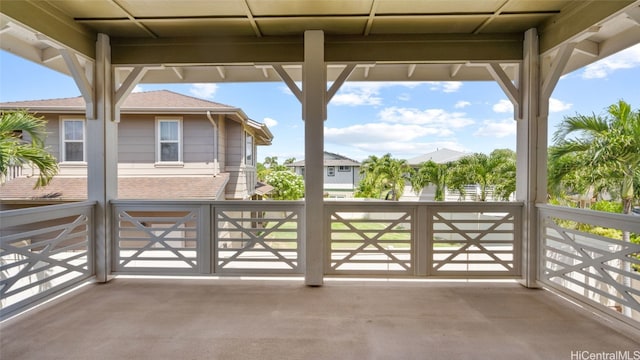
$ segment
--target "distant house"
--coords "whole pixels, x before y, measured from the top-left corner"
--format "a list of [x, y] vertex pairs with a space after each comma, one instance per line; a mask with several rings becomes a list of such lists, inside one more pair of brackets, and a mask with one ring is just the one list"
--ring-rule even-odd
[[[443, 164], [457, 160], [470, 154], [450, 149], [437, 149], [436, 151], [430, 152], [420, 156], [409, 159], [407, 161], [410, 166], [414, 168], [419, 168], [421, 164], [428, 161], [432, 161], [438, 164]], [[435, 201], [435, 186], [431, 185], [424, 187], [417, 195], [413, 190], [410, 184], [406, 184], [404, 192], [401, 201]], [[445, 192], [445, 200], [450, 201], [455, 201], [460, 200], [460, 194], [456, 191], [452, 192], [447, 190]], [[472, 190], [473, 184], [468, 190]]]
[[[121, 119], [118, 125], [118, 199], [205, 199], [209, 200], [248, 199], [265, 190], [256, 181], [256, 146], [271, 144], [273, 136], [265, 125], [251, 120], [241, 109], [163, 90], [130, 94], [121, 108]], [[35, 180], [30, 169], [24, 169], [23, 175], [8, 181], [0, 187], [0, 199], [5, 208], [10, 204], [40, 204], [83, 200], [87, 198], [87, 172], [86, 153], [91, 140], [87, 138], [85, 104], [82, 97], [0, 103], [0, 111], [27, 109], [46, 119], [48, 135], [45, 144], [59, 161], [59, 173], [46, 188], [33, 190]]]
[[[335, 198], [352, 198], [360, 180], [360, 163], [354, 160], [348, 158], [341, 155], [325, 151], [323, 163], [324, 173], [324, 191], [326, 197]], [[287, 165], [297, 174], [305, 176], [305, 161], [301, 160]]]

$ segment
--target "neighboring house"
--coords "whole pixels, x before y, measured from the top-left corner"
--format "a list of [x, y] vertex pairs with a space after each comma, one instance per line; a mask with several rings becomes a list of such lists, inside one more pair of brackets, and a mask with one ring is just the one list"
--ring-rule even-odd
[[[421, 164], [430, 160], [438, 164], [443, 164], [457, 160], [470, 154], [449, 149], [437, 149], [436, 151], [430, 152], [420, 156], [412, 158], [407, 160], [408, 164], [413, 168], [419, 168]], [[417, 195], [413, 190], [410, 184], [406, 184], [404, 192], [401, 201], [435, 201], [435, 186], [431, 185], [424, 187]], [[461, 200], [459, 192], [453, 191], [445, 190], [445, 201], [454, 201]], [[467, 190], [467, 198], [471, 193], [475, 194], [475, 185], [470, 185]]]
[[[352, 198], [360, 180], [360, 163], [356, 161], [338, 154], [327, 152], [325, 150], [323, 163], [324, 171], [324, 187], [325, 197], [336, 198]], [[305, 161], [301, 160], [287, 165], [297, 174], [305, 176]]]
[[[214, 200], [255, 198], [265, 187], [256, 192], [256, 150], [258, 145], [270, 145], [273, 137], [267, 126], [250, 119], [241, 109], [168, 91], [167, 90], [131, 93], [121, 108], [121, 119], [118, 125], [118, 199], [201, 199]], [[46, 118], [48, 134], [45, 144], [59, 161], [59, 173], [47, 187], [34, 190], [35, 179], [31, 169], [24, 169], [23, 175], [10, 180], [0, 187], [0, 199], [5, 209], [12, 204], [41, 204], [83, 200], [87, 198], [87, 170], [86, 155], [90, 140], [86, 135], [85, 108], [84, 99], [73, 98], [0, 103], [0, 111], [26, 109]]]

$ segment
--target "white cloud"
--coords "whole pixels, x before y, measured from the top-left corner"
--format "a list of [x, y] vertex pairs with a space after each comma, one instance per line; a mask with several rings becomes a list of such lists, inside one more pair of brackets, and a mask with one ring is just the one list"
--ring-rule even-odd
[[464, 108], [471, 105], [471, 102], [462, 100], [455, 103], [454, 108]]
[[354, 91], [350, 92], [338, 93], [332, 98], [331, 103], [334, 105], [342, 105], [353, 106], [372, 105], [370, 106], [380, 105], [382, 102], [382, 98], [376, 95], [379, 93], [375, 92], [370, 92], [362, 90], [363, 91]]
[[505, 99], [501, 99], [498, 103], [494, 104], [492, 108], [494, 112], [499, 113], [504, 113], [513, 112], [514, 110], [513, 105], [510, 101]]
[[[571, 103], [566, 103], [558, 99], [550, 98], [549, 103], [549, 112], [560, 112], [568, 110], [572, 108], [573, 104]], [[492, 108], [494, 112], [499, 113], [513, 113], [514, 109], [513, 105], [510, 100], [502, 99], [495, 104], [494, 104]]]
[[567, 110], [569, 110], [573, 105], [574, 104], [568, 103], [566, 103], [560, 100], [554, 98], [550, 98], [549, 103], [549, 112], [561, 112]]
[[411, 100], [411, 95], [408, 93], [401, 93], [397, 98], [398, 100], [403, 101], [407, 101]]
[[501, 138], [512, 135], [516, 135], [517, 123], [512, 119], [506, 119], [497, 121], [491, 120], [484, 120], [482, 126], [472, 135], [483, 137], [494, 137]]
[[144, 90], [142, 86], [140, 85], [136, 85], [132, 91], [132, 93], [134, 93], [143, 92]]
[[271, 128], [276, 126], [278, 123], [276, 120], [271, 118], [265, 117], [263, 120], [263, 122], [266, 126]]
[[325, 128], [325, 141], [337, 144], [376, 144], [388, 142], [403, 142], [410, 141], [423, 136], [432, 135], [452, 135], [451, 131], [447, 129], [441, 129], [417, 125], [401, 124], [373, 123], [368, 123], [364, 124], [358, 124], [342, 128]]
[[[402, 87], [411, 89], [417, 87], [423, 83], [421, 82], [348, 82], [343, 85], [331, 100], [331, 105], [364, 106], [377, 106], [383, 104], [383, 99], [380, 94], [383, 88], [398, 87]], [[404, 93], [398, 97], [399, 100], [406, 101], [410, 99], [410, 94]]]
[[601, 60], [586, 66], [582, 74], [582, 78], [587, 79], [605, 78], [610, 74], [619, 69], [628, 69], [638, 67], [640, 67], [640, 44], [638, 44]]
[[473, 120], [467, 117], [465, 113], [461, 112], [448, 112], [442, 109], [429, 109], [421, 110], [413, 108], [388, 107], [379, 112], [379, 117], [382, 121], [387, 122], [405, 124], [430, 125], [443, 129], [454, 128], [461, 128], [473, 124]]
[[450, 93], [458, 91], [462, 86], [464, 84], [461, 82], [455, 81], [433, 82], [427, 82], [431, 91], [441, 91], [446, 93]]
[[190, 89], [189, 88], [189, 93], [197, 97], [207, 99], [212, 99], [216, 92], [218, 88], [218, 84], [206, 83], [197, 83], [192, 85]]

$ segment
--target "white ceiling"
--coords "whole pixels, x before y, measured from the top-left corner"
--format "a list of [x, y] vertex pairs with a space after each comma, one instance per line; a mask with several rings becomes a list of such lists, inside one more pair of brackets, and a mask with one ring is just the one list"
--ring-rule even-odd
[[34, 1], [0, 0], [0, 45], [3, 49], [62, 72], [69, 73], [58, 49], [66, 46], [78, 52], [80, 62], [93, 61], [97, 33], [108, 34], [112, 44], [112, 63], [118, 67], [118, 76], [125, 76], [135, 65], [151, 66], [140, 82], [194, 82], [281, 81], [271, 65], [280, 63], [293, 79], [300, 80], [304, 30], [323, 30], [325, 34], [325, 59], [329, 64], [328, 80], [333, 80], [348, 63], [359, 64], [348, 79], [377, 81], [460, 80], [490, 80], [485, 63], [500, 63], [509, 77], [515, 79], [522, 54], [523, 33], [532, 27], [538, 30], [543, 63], [552, 61], [558, 46], [566, 42], [577, 43], [565, 73], [640, 42], [640, 1], [624, 0], [595, 1], [555, 0], [185, 0], [46, 0]]

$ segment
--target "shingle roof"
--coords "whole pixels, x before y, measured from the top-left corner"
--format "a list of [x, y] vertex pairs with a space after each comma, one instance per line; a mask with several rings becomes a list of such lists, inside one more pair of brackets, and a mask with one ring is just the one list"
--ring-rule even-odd
[[[360, 163], [356, 161], [341, 155], [325, 151], [323, 155], [323, 166], [360, 166]], [[305, 160], [301, 160], [292, 163], [286, 166], [295, 167], [300, 167], [305, 166]]]
[[[124, 199], [205, 199], [209, 200], [222, 199], [225, 185], [228, 181], [228, 174], [224, 173], [214, 177], [209, 176], [195, 177], [122, 177], [118, 179], [118, 199]], [[87, 177], [55, 177], [45, 188], [33, 189], [36, 180], [35, 177], [20, 177], [9, 181], [0, 187], [0, 200], [42, 200], [49, 199], [57, 201], [78, 201], [87, 199]]]
[[424, 162], [431, 160], [435, 162], [440, 164], [445, 163], [456, 160], [470, 154], [462, 152], [444, 148], [446, 149], [439, 149], [435, 151], [416, 157], [407, 160], [410, 166], [415, 166], [419, 165]]
[[[157, 90], [159, 91], [137, 92], [131, 93], [125, 100], [121, 108], [121, 112], [125, 113], [136, 110], [140, 111], [145, 109], [156, 112], [164, 110], [187, 109], [204, 111], [209, 110], [232, 111], [241, 111], [238, 108], [231, 106], [211, 101], [201, 99], [177, 93], [167, 90]], [[0, 108], [10, 109], [53, 110], [80, 111], [85, 112], [85, 103], [84, 98], [80, 97], [55, 99], [35, 100], [19, 101], [0, 103]]]

